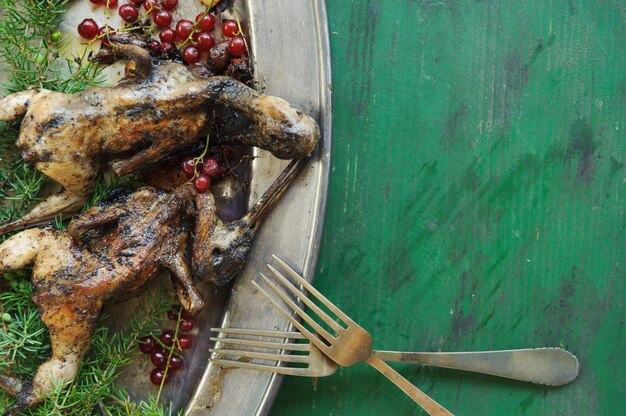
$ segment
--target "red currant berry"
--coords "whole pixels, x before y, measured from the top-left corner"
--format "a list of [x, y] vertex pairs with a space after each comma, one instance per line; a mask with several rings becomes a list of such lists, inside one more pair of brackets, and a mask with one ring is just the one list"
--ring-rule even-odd
[[187, 63], [188, 64], [192, 64], [197, 63], [200, 59], [200, 53], [197, 47], [193, 46], [188, 46], [184, 49], [183, 54], [183, 61]]
[[203, 52], [208, 52], [215, 44], [215, 40], [211, 34], [205, 32], [201, 32], [203, 33], [198, 34], [197, 38], [194, 40], [196, 40], [198, 49]]
[[193, 156], [189, 156], [185, 158], [184, 157], [182, 164], [182, 170], [185, 174], [186, 175], [191, 178], [195, 175], [195, 159]]
[[194, 319], [193, 315], [187, 311], [183, 309], [183, 310], [181, 314], [182, 319], [186, 320], [191, 321]]
[[161, 333], [160, 337], [159, 337], [162, 343], [167, 346], [172, 346], [174, 342], [174, 332], [170, 330], [166, 330]]
[[102, 3], [107, 4], [105, 5], [109, 8], [113, 8], [117, 7], [118, 3], [118, 0], [101, 0]]
[[89, 0], [93, 3], [97, 5], [99, 5], [103, 2], [100, 0]]
[[172, 309], [167, 312], [167, 316], [169, 320], [177, 321], [178, 319], [179, 314], [179, 310], [175, 309]]
[[118, 13], [122, 18], [125, 22], [132, 23], [138, 20], [139, 15], [139, 11], [136, 6], [134, 6], [131, 4], [125, 4], [119, 7]]
[[98, 34], [99, 29], [97, 23], [92, 19], [84, 19], [78, 26], [78, 32], [81, 37], [88, 39], [94, 39]]
[[188, 332], [192, 330], [194, 325], [192, 321], [186, 320], [181, 320], [180, 325], [180, 329], [184, 332]]
[[151, 51], [155, 53], [159, 51], [161, 47], [161, 46], [160, 42], [155, 39], [150, 39], [148, 42], [148, 47]]
[[172, 370], [177, 370], [183, 367], [184, 363], [183, 359], [179, 356], [174, 354], [171, 357], [169, 364], [169, 368]]
[[152, 370], [150, 374], [150, 381], [155, 385], [159, 386], [167, 382], [167, 378], [165, 378], [165, 372], [162, 370], [157, 368], [157, 369]]
[[177, 36], [179, 41], [184, 41], [191, 35], [194, 30], [193, 24], [191, 21], [187, 20], [180, 20], [176, 25], [176, 30]]
[[172, 10], [177, 7], [178, 3], [178, 0], [162, 0], [160, 3], [163, 8], [167, 10]]
[[230, 41], [228, 47], [230, 54], [234, 56], [239, 56], [243, 55], [246, 51], [246, 45], [244, 40], [243, 37], [239, 36], [234, 36]]
[[170, 12], [163, 10], [161, 10], [156, 13], [153, 18], [156, 25], [160, 27], [165, 27], [170, 25], [172, 21], [172, 16]]
[[173, 43], [176, 41], [177, 34], [175, 30], [171, 28], [167, 27], [168, 28], [164, 28], [160, 33], [159, 36], [162, 42], [166, 42]]
[[152, 353], [159, 352], [163, 353], [164, 351], [163, 346], [157, 342], [155, 339], [155, 344], [151, 352]]
[[144, 9], [147, 11], [156, 11], [161, 10], [158, 8], [157, 1], [158, 0], [146, 0], [143, 5]]
[[221, 167], [219, 162], [216, 158], [206, 157], [203, 162], [203, 172], [208, 175], [212, 180], [220, 176], [221, 171]]
[[183, 334], [178, 337], [178, 344], [180, 348], [184, 350], [190, 348], [192, 343], [191, 337], [188, 335]]
[[153, 337], [149, 336], [145, 336], [147, 337], [140, 338], [139, 341], [139, 348], [143, 353], [147, 354], [153, 351], [154, 348], [156, 344], [156, 340]]
[[211, 30], [215, 27], [216, 21], [215, 17], [211, 14], [202, 13], [197, 16], [195, 20], [197, 23], [197, 27], [200, 31], [205, 32], [207, 32]]
[[211, 182], [209, 176], [205, 174], [200, 174], [199, 176], [195, 178], [193, 182], [194, 186], [197, 191], [197, 192], [202, 193], [206, 192], [210, 187]]
[[168, 55], [172, 54], [175, 50], [176, 49], [174, 43], [164, 42], [161, 45], [161, 50], [167, 55]]
[[237, 22], [234, 20], [226, 20], [222, 25], [222, 32], [225, 36], [230, 37], [232, 37], [238, 34], [239, 34], [239, 28]]
[[167, 361], [167, 356], [166, 352], [160, 351], [153, 351], [150, 358], [153, 365], [159, 369], [165, 369]]
[[109, 36], [114, 34], [115, 32], [112, 28], [107, 25], [102, 27], [101, 27], [98, 32], [98, 36], [100, 39], [103, 45], [108, 46], [110, 46], [111, 42], [109, 39]]

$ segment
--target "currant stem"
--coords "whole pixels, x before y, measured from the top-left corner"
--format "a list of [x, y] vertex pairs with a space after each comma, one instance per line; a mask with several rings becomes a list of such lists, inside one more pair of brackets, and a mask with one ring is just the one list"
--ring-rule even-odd
[[[167, 378], [170, 366], [170, 362], [175, 348], [178, 342], [178, 336], [181, 320], [183, 308], [181, 307], [178, 312], [177, 322], [176, 327], [174, 334], [174, 343], [170, 346], [165, 346], [169, 351], [169, 352], [164, 371], [163, 376], [156, 399], [157, 404], [159, 402], [163, 387]], [[208, 144], [208, 138], [207, 141]]]
[[[180, 46], [181, 51], [187, 44], [189, 42], [193, 45], [197, 44], [196, 43], [195, 41], [194, 43], [192, 38], [195, 33], [198, 26], [202, 19], [193, 22], [193, 29], [189, 36], [185, 40]], [[207, 8], [202, 16], [202, 18], [203, 18], [209, 14], [209, 8]]]
[[235, 7], [234, 10], [235, 20], [237, 23], [239, 32], [234, 35], [238, 35], [242, 37], [244, 42], [247, 53], [250, 55], [250, 51], [248, 45], [245, 34], [243, 31], [240, 20], [238, 11]]
[[204, 149], [201, 155], [195, 158], [194, 159], [194, 176], [192, 180], [199, 176], [198, 167], [201, 162], [202, 162], [208, 151], [210, 138], [210, 134], [207, 134], [207, 136]]

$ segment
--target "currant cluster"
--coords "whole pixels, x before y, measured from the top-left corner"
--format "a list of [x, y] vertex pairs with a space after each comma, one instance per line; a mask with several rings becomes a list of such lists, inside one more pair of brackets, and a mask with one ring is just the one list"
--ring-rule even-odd
[[[156, 52], [160, 51], [170, 55], [177, 49], [182, 51], [183, 61], [189, 64], [198, 63], [203, 53], [208, 53], [216, 44], [216, 34], [214, 30], [217, 22], [214, 15], [207, 13], [201, 13], [197, 15], [194, 22], [184, 19], [177, 22], [174, 27], [169, 27], [172, 21], [171, 14], [164, 9], [154, 14], [153, 18], [156, 25], [162, 28], [159, 34], [159, 40], [151, 39], [148, 45], [151, 51]], [[228, 51], [231, 56], [238, 57], [247, 52], [247, 45], [239, 29], [239, 24], [234, 20], [225, 20], [222, 24], [221, 31], [222, 35], [230, 39], [228, 43]], [[154, 0], [147, 0], [145, 4]]]
[[167, 383], [169, 376], [174, 372], [184, 367], [184, 361], [180, 354], [192, 346], [192, 337], [188, 334], [182, 334], [179, 332], [188, 332], [192, 330], [194, 326], [193, 317], [187, 312], [179, 306], [175, 306], [167, 312], [168, 319], [172, 321], [176, 321], [176, 330], [164, 330], [158, 337], [150, 336], [144, 337], [139, 340], [139, 350], [145, 354], [149, 354], [151, 362], [155, 367], [150, 374], [150, 380], [153, 384], [158, 385]]
[[[148, 41], [148, 47], [154, 53], [162, 53], [167, 56], [172, 56], [177, 50], [181, 52], [183, 61], [188, 64], [194, 64], [200, 61], [203, 54], [207, 54], [216, 46], [216, 35], [221, 43], [223, 37], [228, 40], [227, 50], [232, 57], [239, 57], [247, 53], [248, 49], [246, 41], [241, 30], [239, 22], [235, 20], [226, 20], [222, 22], [220, 30], [215, 30], [217, 22], [216, 17], [207, 11], [196, 16], [195, 21], [183, 19], [173, 24], [173, 17], [172, 12], [178, 5], [178, 0], [130, 0], [130, 3], [124, 4], [119, 7], [118, 12], [124, 21], [130, 24], [138, 23], [148, 16], [155, 27], [160, 29], [158, 36], [159, 40], [153, 38]], [[83, 20], [78, 27], [78, 33], [87, 40], [101, 39], [104, 45], [108, 45], [107, 35], [114, 34], [115, 30], [107, 26], [99, 27], [93, 19], [88, 18]], [[117, 0], [89, 0], [93, 3], [112, 8], [117, 8]]]
[[[196, 190], [200, 193], [206, 192], [214, 181], [222, 178], [231, 172], [235, 170], [246, 156], [238, 158], [235, 151], [232, 146], [225, 145], [211, 148], [208, 152], [206, 151], [199, 156], [187, 156], [183, 158], [180, 165], [182, 171], [193, 183]], [[230, 165], [235, 161], [234, 166]]]

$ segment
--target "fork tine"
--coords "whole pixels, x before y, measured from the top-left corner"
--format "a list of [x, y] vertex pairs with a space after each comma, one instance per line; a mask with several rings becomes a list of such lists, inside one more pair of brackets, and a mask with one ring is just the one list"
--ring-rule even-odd
[[271, 265], [267, 264], [267, 266], [273, 273], [277, 279], [305, 304], [316, 314], [328, 324], [337, 334], [345, 329], [338, 324], [325, 312], [320, 308], [313, 302], [299, 289], [291, 282], [279, 271]]
[[275, 284], [271, 281], [262, 273], [259, 273], [264, 280], [281, 299], [305, 321], [314, 329], [316, 333], [320, 335], [330, 343], [332, 343], [335, 337], [327, 331], [316, 322], [302, 309], [282, 290]]
[[281, 343], [279, 342], [269, 342], [234, 338], [218, 337], [211, 337], [210, 340], [212, 341], [226, 343], [236, 345], [244, 345], [248, 346], [261, 348], [281, 350], [292, 351], [310, 351], [310, 344]]
[[331, 349], [325, 344], [317, 337], [307, 329], [296, 319], [288, 312], [268, 293], [263, 289], [253, 280], [252, 283], [268, 300], [272, 305], [286, 317], [289, 321], [319, 349], [323, 352], [328, 353]]
[[289, 331], [260, 330], [251, 329], [230, 328], [211, 328], [212, 332], [227, 334], [239, 335], [248, 336], [255, 336], [273, 338], [302, 339], [306, 339], [306, 337], [299, 332]]
[[244, 350], [222, 349], [210, 349], [209, 352], [222, 355], [236, 356], [245, 358], [258, 359], [269, 361], [285, 362], [292, 363], [309, 363], [310, 359], [308, 355], [275, 354]]
[[314, 296], [342, 320], [346, 323], [354, 325], [357, 324], [351, 319], [337, 307], [329, 300], [318, 291], [308, 282], [303, 278], [294, 270], [286, 263], [281, 259], [275, 255], [272, 255], [273, 259], [296, 281], [305, 288], [308, 292]]
[[211, 361], [222, 366], [231, 367], [235, 367], [275, 373], [284, 375], [297, 376], [307, 376], [310, 374], [310, 370], [306, 368], [300, 368], [282, 367], [269, 365], [244, 362], [233, 360], [211, 358], [210, 361]]

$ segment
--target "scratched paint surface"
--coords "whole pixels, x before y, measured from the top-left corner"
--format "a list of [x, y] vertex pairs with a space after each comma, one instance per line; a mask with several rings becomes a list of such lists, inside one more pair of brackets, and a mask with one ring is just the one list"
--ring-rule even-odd
[[[563, 388], [548, 388], [455, 371], [393, 365], [404, 375], [458, 415], [620, 415], [626, 407], [625, 269], [626, 265], [626, 1], [538, 0], [328, 0], [332, 37], [334, 84], [334, 142], [329, 206], [316, 286], [373, 334], [375, 348], [422, 351], [503, 349], [527, 347], [562, 346], [578, 355], [583, 371], [576, 382]], [[414, 415], [423, 414], [385, 379], [366, 365], [358, 365], [323, 379], [286, 379], [272, 415]]]

